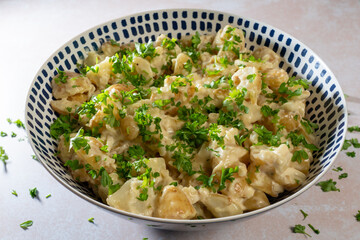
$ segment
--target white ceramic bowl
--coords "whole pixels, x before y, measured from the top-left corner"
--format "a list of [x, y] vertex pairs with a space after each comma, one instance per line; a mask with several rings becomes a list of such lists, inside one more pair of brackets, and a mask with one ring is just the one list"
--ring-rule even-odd
[[[243, 220], [274, 208], [298, 196], [313, 185], [330, 167], [340, 150], [345, 137], [347, 121], [345, 99], [341, 89], [334, 75], [318, 56], [310, 49], [298, 40], [286, 33], [266, 24], [250, 19], [226, 13], [209, 10], [191, 9], [170, 9], [145, 12], [113, 20], [90, 29], [71, 39], [51, 55], [37, 73], [30, 87], [26, 104], [26, 123], [27, 131], [33, 150], [44, 166], [54, 177], [68, 189], [82, 198], [121, 217], [156, 228], [178, 230], [202, 229], [218, 227], [231, 221]], [[253, 50], [257, 46], [267, 46], [283, 57], [280, 67], [287, 71], [290, 76], [298, 76], [311, 81], [310, 89], [311, 95], [308, 100], [306, 110], [307, 118], [319, 125], [316, 134], [319, 138], [319, 151], [314, 154], [314, 160], [311, 164], [309, 176], [303, 185], [291, 192], [286, 192], [274, 200], [270, 206], [254, 211], [238, 215], [220, 218], [201, 220], [176, 220], [147, 217], [122, 211], [111, 207], [97, 200], [92, 192], [83, 185], [73, 180], [70, 174], [55, 155], [57, 142], [51, 138], [49, 129], [56, 116], [49, 103], [52, 98], [51, 82], [57, 68], [68, 71], [75, 71], [77, 62], [85, 57], [89, 51], [97, 50], [101, 44], [109, 39], [113, 39], [121, 43], [136, 42], [146, 42], [150, 39], [154, 40], [162, 33], [171, 37], [179, 38], [184, 35], [194, 34], [197, 30], [200, 34], [213, 34], [228, 24], [241, 28], [245, 31], [247, 49]]]

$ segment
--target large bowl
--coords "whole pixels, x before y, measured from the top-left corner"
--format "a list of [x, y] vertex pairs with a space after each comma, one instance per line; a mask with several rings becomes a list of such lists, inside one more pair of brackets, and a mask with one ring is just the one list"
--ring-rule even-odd
[[[229, 222], [247, 219], [252, 216], [268, 211], [298, 196], [313, 185], [331, 166], [340, 150], [345, 137], [347, 121], [346, 107], [343, 93], [334, 75], [318, 56], [304, 44], [290, 35], [269, 25], [250, 19], [226, 13], [211, 10], [189, 9], [170, 9], [153, 11], [140, 13], [110, 21], [90, 29], [73, 38], [52, 54], [39, 70], [34, 79], [29, 90], [26, 105], [26, 121], [27, 133], [34, 151], [44, 166], [61, 184], [80, 197], [121, 217], [156, 228], [179, 230], [187, 230], [213, 228]], [[51, 86], [51, 82], [57, 68], [69, 71], [75, 71], [77, 62], [84, 58], [89, 51], [98, 50], [99, 46], [108, 39], [113, 39], [122, 43], [127, 43], [131, 41], [146, 42], [151, 39], [153, 40], [162, 33], [171, 37], [179, 38], [185, 35], [193, 34], [197, 31], [201, 34], [214, 34], [227, 23], [240, 28], [245, 32], [247, 48], [252, 50], [258, 46], [266, 46], [272, 49], [283, 58], [279, 66], [287, 71], [290, 76], [297, 76], [311, 81], [310, 89], [311, 95], [307, 102], [306, 110], [307, 118], [320, 125], [315, 134], [319, 137], [318, 145], [320, 150], [314, 154], [314, 160], [311, 164], [309, 176], [301, 186], [293, 191], [285, 193], [273, 200], [271, 205], [261, 209], [243, 214], [220, 218], [201, 220], [176, 220], [142, 216], [113, 208], [97, 200], [93, 193], [85, 186], [73, 180], [69, 172], [54, 154], [57, 148], [57, 142], [49, 136], [50, 126], [57, 116], [50, 106], [50, 100], [53, 99]]]

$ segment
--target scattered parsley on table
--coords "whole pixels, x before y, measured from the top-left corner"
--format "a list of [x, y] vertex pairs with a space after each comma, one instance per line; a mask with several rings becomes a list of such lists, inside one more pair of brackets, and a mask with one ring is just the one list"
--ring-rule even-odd
[[88, 219], [88, 222], [94, 223], [94, 218], [92, 217]]
[[12, 195], [16, 196], [17, 198], [18, 195], [16, 191], [14, 190], [12, 190]]
[[309, 234], [305, 232], [305, 226], [298, 224], [293, 227], [293, 232], [296, 233], [301, 233], [306, 235], [310, 237], [312, 236], [310, 235]]
[[38, 191], [36, 187], [32, 189], [29, 189], [30, 195], [33, 199], [34, 198], [38, 196]]
[[305, 218], [309, 215], [302, 210], [299, 211], [303, 214], [304, 218], [302, 219], [305, 220]]
[[29, 227], [33, 225], [33, 221], [31, 220], [27, 220], [29, 221], [26, 221], [20, 224], [20, 227], [24, 229], [25, 230]]
[[321, 232], [319, 230], [314, 228], [311, 224], [308, 224], [308, 226], [312, 229], [315, 234], [319, 234]]
[[360, 221], [360, 210], [358, 210], [358, 212], [355, 216], [356, 219], [359, 223]]
[[320, 182], [316, 184], [316, 185], [321, 187], [321, 189], [323, 192], [338, 191], [340, 192], [340, 189], [336, 188], [336, 182], [331, 179], [328, 179], [330, 180]]

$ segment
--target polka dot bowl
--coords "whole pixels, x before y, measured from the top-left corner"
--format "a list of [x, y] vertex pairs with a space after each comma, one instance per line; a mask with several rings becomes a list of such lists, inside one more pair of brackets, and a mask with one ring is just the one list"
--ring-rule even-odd
[[[97, 26], [77, 36], [69, 41], [52, 54], [37, 73], [30, 87], [26, 104], [26, 124], [28, 136], [34, 151], [46, 169], [61, 183], [71, 191], [86, 200], [117, 215], [137, 223], [145, 224], [154, 228], [178, 230], [198, 230], [219, 227], [232, 221], [243, 220], [277, 207], [298, 196], [313, 185], [330, 168], [341, 148], [346, 132], [347, 118], [345, 100], [341, 89], [334, 75], [317, 55], [303, 43], [286, 33], [269, 25], [247, 18], [210, 10], [188, 9], [173, 9], [145, 12], [113, 20]], [[158, 35], [164, 34], [170, 37], [179, 38], [185, 35], [193, 34], [197, 31], [201, 34], [213, 34], [228, 23], [244, 30], [246, 39], [246, 46], [251, 50], [258, 46], [265, 46], [270, 48], [283, 58], [279, 65], [291, 76], [296, 76], [307, 79], [311, 83], [309, 88], [311, 95], [307, 101], [306, 114], [308, 119], [320, 126], [315, 132], [319, 139], [318, 144], [320, 150], [314, 154], [314, 159], [310, 167], [310, 173], [305, 183], [293, 191], [284, 193], [273, 201], [270, 206], [254, 211], [238, 215], [214, 219], [198, 220], [177, 220], [148, 217], [122, 211], [108, 206], [97, 200], [93, 193], [85, 186], [73, 180], [70, 174], [55, 154], [57, 147], [57, 143], [50, 135], [50, 126], [57, 116], [50, 106], [50, 100], [53, 99], [51, 85], [52, 80], [57, 68], [61, 70], [76, 71], [76, 63], [84, 59], [89, 51], [98, 50], [102, 43], [110, 39], [123, 43], [127, 43], [131, 41], [140, 42], [154, 41]]]

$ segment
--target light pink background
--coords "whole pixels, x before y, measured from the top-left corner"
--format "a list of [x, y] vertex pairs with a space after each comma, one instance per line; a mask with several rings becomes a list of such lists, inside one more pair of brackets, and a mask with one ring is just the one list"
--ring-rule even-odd
[[[5, 148], [10, 158], [6, 173], [0, 163], [0, 239], [141, 239], [145, 237], [153, 239], [305, 239], [304, 235], [291, 233], [290, 227], [296, 224], [306, 225], [310, 223], [320, 230], [320, 235], [315, 235], [308, 227], [306, 231], [316, 239], [360, 239], [360, 222], [356, 222], [355, 215], [360, 208], [360, 151], [356, 151], [357, 158], [349, 158], [342, 151], [333, 166], [341, 166], [349, 175], [347, 179], [337, 180], [339, 173], [330, 170], [321, 180], [333, 178], [342, 192], [323, 193], [320, 188], [315, 186], [297, 198], [276, 209], [254, 218], [213, 232], [169, 232], [155, 230], [123, 220], [90, 204], [71, 193], [49, 175], [41, 164], [31, 159], [32, 151], [27, 141], [18, 142], [19, 137], [25, 137], [25, 132], [7, 124], [5, 118], [24, 119], [24, 107], [27, 91], [33, 77], [45, 60], [64, 43], [76, 35], [100, 23], [123, 16], [142, 11], [166, 8], [207, 8], [231, 13], [256, 19], [276, 27], [292, 35], [304, 43], [318, 54], [333, 71], [346, 94], [350, 96], [347, 100], [349, 112], [349, 126], [360, 125], [360, 45], [360, 2], [355, 0], [343, 1], [298, 1], [255, 1], [251, 0], [235, 1], [197, 1], [193, 0], [159, 1], [132, 0], [128, 1], [49, 1], [7, 1], [1, 0], [0, 8], [0, 131], [19, 133], [17, 139], [0, 138], [0, 145]], [[30, 198], [28, 188], [38, 187], [41, 201]], [[34, 221], [34, 225], [26, 231], [20, 229], [19, 224], [30, 219]], [[304, 222], [300, 209], [305, 210], [309, 215]], [[86, 220], [91, 217], [95, 217], [95, 225]], [[11, 195], [12, 188], [18, 192], [18, 197]], [[360, 137], [360, 134], [348, 134], [348, 138], [353, 137]], [[52, 197], [46, 200], [45, 196], [50, 193]]]

